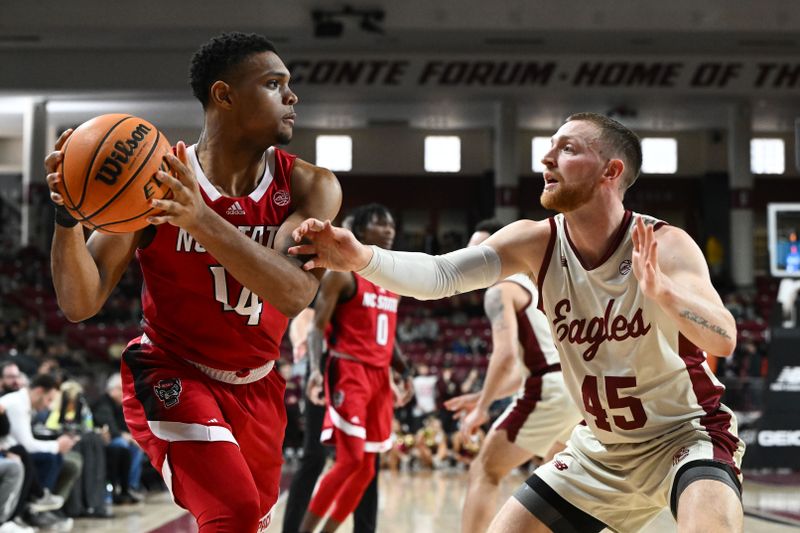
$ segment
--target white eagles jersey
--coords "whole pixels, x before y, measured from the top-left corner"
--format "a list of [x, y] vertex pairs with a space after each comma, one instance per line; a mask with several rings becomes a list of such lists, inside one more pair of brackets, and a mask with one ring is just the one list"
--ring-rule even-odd
[[687, 423], [709, 434], [714, 446], [734, 452], [738, 441], [731, 431], [732, 412], [719, 402], [724, 388], [708, 367], [704, 353], [681, 334], [676, 323], [640, 291], [637, 279], [632, 270], [632, 233], [637, 216], [657, 230], [665, 223], [655, 218], [626, 211], [621, 225], [607, 253], [593, 269], [586, 266], [571, 243], [563, 214], [551, 218], [551, 237], [537, 280], [541, 295], [539, 305], [548, 317], [554, 341], [559, 351], [565, 382], [572, 398], [580, 407], [586, 423], [600, 442], [607, 444], [644, 442], [666, 434]]

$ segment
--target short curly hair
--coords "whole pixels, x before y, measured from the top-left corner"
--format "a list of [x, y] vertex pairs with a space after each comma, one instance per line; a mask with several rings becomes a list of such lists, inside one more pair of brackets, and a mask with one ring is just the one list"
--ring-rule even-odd
[[356, 237], [360, 240], [364, 238], [365, 231], [370, 222], [374, 219], [381, 221], [390, 219], [392, 216], [388, 208], [383, 205], [376, 203], [370, 203], [356, 208], [348, 215], [352, 217], [351, 230]]
[[228, 32], [214, 37], [198, 49], [194, 54], [191, 60], [189, 74], [191, 87], [194, 95], [201, 103], [205, 110], [208, 104], [210, 87], [217, 81], [224, 78], [235, 67], [252, 54], [270, 51], [278, 54], [274, 44], [263, 36], [253, 33]]

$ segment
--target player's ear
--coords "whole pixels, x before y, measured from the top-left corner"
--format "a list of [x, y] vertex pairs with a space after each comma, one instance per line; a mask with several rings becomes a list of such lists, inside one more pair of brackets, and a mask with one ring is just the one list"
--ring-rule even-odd
[[217, 80], [210, 88], [210, 96], [209, 100], [217, 106], [227, 109], [231, 107], [232, 103], [231, 94], [231, 87], [225, 82], [221, 80]]
[[618, 183], [621, 178], [624, 171], [624, 164], [622, 160], [618, 159], [610, 159], [605, 168], [603, 174], [603, 178], [607, 179], [614, 182]]

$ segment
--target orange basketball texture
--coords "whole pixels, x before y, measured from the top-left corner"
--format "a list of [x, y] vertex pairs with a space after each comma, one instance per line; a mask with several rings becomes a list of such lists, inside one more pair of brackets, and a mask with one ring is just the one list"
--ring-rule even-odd
[[106, 114], [94, 118], [80, 125], [68, 139], [63, 149], [64, 156], [60, 168], [63, 180], [57, 188], [69, 213], [84, 225], [94, 230], [112, 234], [133, 232], [148, 226], [147, 217], [161, 213], [150, 206], [151, 200], [171, 196], [170, 189], [156, 178], [155, 174], [159, 169], [168, 170], [162, 158], [171, 148], [170, 143], [150, 122], [134, 116], [122, 114]]

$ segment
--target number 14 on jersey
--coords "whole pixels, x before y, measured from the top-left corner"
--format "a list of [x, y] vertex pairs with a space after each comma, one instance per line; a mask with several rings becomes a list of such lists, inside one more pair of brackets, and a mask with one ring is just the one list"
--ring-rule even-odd
[[229, 298], [226, 274], [224, 267], [218, 265], [209, 267], [212, 274], [214, 283], [215, 300], [223, 304], [223, 311], [232, 311], [242, 316], [248, 316], [247, 325], [255, 326], [259, 324], [263, 305], [258, 296], [249, 289], [243, 286], [238, 298], [236, 306], [232, 306], [229, 302]]

